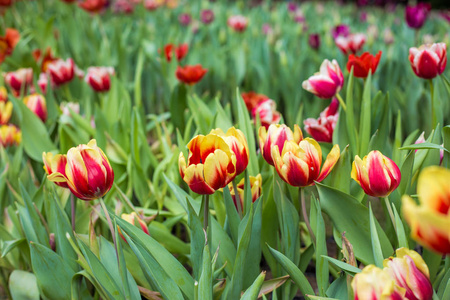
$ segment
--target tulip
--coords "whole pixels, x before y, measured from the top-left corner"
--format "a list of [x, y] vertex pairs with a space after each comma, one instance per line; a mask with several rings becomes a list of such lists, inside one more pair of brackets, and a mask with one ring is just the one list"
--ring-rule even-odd
[[331, 98], [337, 94], [341, 89], [344, 83], [344, 77], [340, 68], [336, 60], [330, 61], [326, 59], [323, 62], [320, 67], [320, 71], [316, 73], [308, 79], [303, 82], [302, 87], [308, 91], [323, 99], [327, 99]]
[[384, 269], [394, 280], [397, 286], [405, 289], [406, 291], [405, 295], [406, 299], [417, 300], [431, 300], [433, 296], [433, 289], [429, 277], [429, 271], [428, 267], [420, 255], [415, 251], [404, 248], [396, 249], [396, 258], [392, 257], [385, 259], [383, 263]]
[[265, 100], [270, 98], [267, 96], [262, 94], [258, 94], [252, 91], [245, 93], [241, 93], [241, 97], [242, 97], [246, 106], [249, 112], [250, 110], [250, 113], [253, 109], [255, 107], [260, 103]]
[[350, 33], [350, 29], [348, 25], [342, 24], [340, 24], [336, 26], [332, 29], [332, 35], [333, 39], [335, 39], [340, 36], [347, 37]]
[[166, 58], [166, 59], [169, 63], [172, 59], [172, 54], [174, 51], [178, 62], [179, 62], [187, 55], [189, 47], [188, 48], [188, 44], [184, 43], [182, 44], [181, 44], [177, 47], [172, 44], [168, 44], [164, 47], [164, 51]]
[[41, 72], [46, 72], [48, 68], [48, 65], [53, 62], [58, 60], [59, 59], [53, 56], [53, 55], [50, 47], [48, 47], [45, 52], [45, 55], [42, 55], [42, 51], [38, 49], [32, 52], [33, 57], [38, 64], [41, 65]]
[[412, 28], [417, 29], [421, 28], [424, 24], [426, 20], [431, 9], [431, 5], [428, 3], [419, 3], [415, 6], [411, 6], [407, 5], [405, 11], [405, 18], [408, 26]]
[[295, 12], [297, 9], [297, 4], [294, 2], [289, 2], [287, 3], [288, 11], [291, 12]]
[[211, 130], [210, 134], [214, 134], [219, 136], [223, 138], [230, 148], [233, 153], [235, 154], [236, 158], [236, 172], [235, 176], [237, 176], [243, 172], [246, 168], [248, 164], [249, 160], [249, 153], [247, 141], [242, 131], [233, 127], [232, 127], [225, 133], [219, 128]]
[[0, 101], [0, 125], [4, 125], [8, 123], [10, 119], [12, 114], [13, 104], [10, 102], [4, 102]]
[[[255, 202], [260, 196], [262, 192], [262, 178], [261, 174], [259, 174], [255, 177], [253, 176], [249, 176], [251, 193], [252, 197], [252, 202]], [[245, 178], [242, 178], [241, 180], [236, 186], [241, 204], [241, 206], [244, 210], [244, 194]], [[229, 184], [228, 186], [234, 203], [236, 208], [237, 210], [238, 208], [236, 200], [236, 192], [232, 184]]]
[[308, 40], [309, 45], [312, 49], [317, 50], [320, 48], [320, 35], [318, 34], [310, 34]]
[[7, 125], [2, 125], [0, 128], [0, 145], [4, 147], [4, 148], [20, 144], [22, 137], [21, 132], [16, 126], [9, 124]]
[[[42, 156], [44, 164], [44, 170], [46, 171], [47, 175], [50, 175], [54, 173], [59, 173], [64, 175], [65, 176], [67, 161], [67, 157], [65, 154], [61, 154], [53, 155], [54, 154], [50, 152], [48, 153], [44, 152]], [[63, 181], [61, 182], [55, 182], [55, 184], [61, 187], [65, 188], [69, 188], [67, 182]]]
[[373, 265], [369, 265], [364, 268], [362, 272], [355, 275], [351, 284], [353, 291], [355, 300], [404, 300], [405, 290], [395, 285], [393, 278], [388, 273]]
[[252, 117], [256, 122], [256, 116], [259, 116], [260, 121], [262, 126], [263, 126], [267, 129], [272, 124], [278, 124], [281, 119], [281, 114], [277, 111], [276, 110], [276, 103], [271, 99], [266, 99], [262, 101], [256, 106], [251, 110]]
[[353, 55], [355, 54], [350, 54], [347, 64], [347, 70], [350, 72], [353, 67], [353, 73], [355, 77], [362, 78], [366, 78], [371, 70], [372, 75], [376, 70], [378, 66], [379, 61], [383, 52], [379, 51], [376, 56], [373, 55], [368, 52], [364, 52], [360, 57]]
[[150, 11], [153, 11], [160, 7], [163, 3], [161, 1], [155, 0], [145, 0], [144, 5], [145, 8]]
[[130, 14], [134, 12], [134, 5], [131, 1], [127, 0], [117, 0], [114, 2], [113, 11], [116, 13], [121, 13]]
[[208, 134], [207, 136], [199, 135], [193, 138], [188, 144], [189, 153], [187, 163], [182, 151], [179, 156], [179, 171], [182, 178], [187, 183], [191, 190], [199, 194], [212, 194], [217, 190], [224, 187], [232, 181], [236, 175], [236, 156], [223, 137], [215, 134]]
[[234, 16], [230, 16], [227, 21], [228, 26], [237, 32], [244, 32], [246, 29], [248, 25], [248, 21], [246, 17], [241, 15], [236, 15]]
[[208, 24], [212, 23], [214, 20], [214, 16], [215, 18], [214, 12], [210, 9], [206, 9], [201, 11], [200, 18], [201, 22], [207, 25]]
[[0, 7], [8, 7], [12, 5], [12, 0], [0, 0]]
[[6, 88], [2, 86], [1, 88], [0, 86], [0, 103], [2, 102], [6, 102], [8, 99], [8, 94]]
[[292, 140], [285, 142], [281, 152], [278, 145], [274, 145], [271, 150], [275, 168], [280, 177], [286, 182], [292, 186], [299, 187], [304, 187], [313, 185], [315, 181], [320, 182], [327, 177], [340, 157], [340, 150], [338, 145], [334, 145], [327, 157], [321, 171], [322, 159], [322, 151], [319, 144], [313, 139], [307, 138], [302, 140], [299, 144]]
[[75, 66], [73, 60], [70, 58], [65, 61], [61, 59], [59, 59], [55, 61], [48, 64], [48, 72], [49, 72], [52, 83], [58, 86], [62, 85], [69, 82], [74, 78], [75, 72]]
[[108, 1], [106, 0], [82, 0], [84, 1], [78, 3], [78, 6], [84, 10], [91, 13], [98, 13], [102, 11], [108, 4]]
[[42, 93], [45, 94], [47, 93], [48, 79], [47, 75], [45, 73], [41, 73], [37, 82], [38, 85]]
[[189, 85], [193, 85], [200, 81], [207, 72], [208, 70], [203, 68], [200, 64], [197, 64], [197, 65], [190, 66], [192, 65], [187, 65], [183, 67], [178, 66], [176, 72], [176, 76], [179, 81]]
[[191, 15], [188, 13], [183, 13], [179, 15], [178, 19], [180, 24], [184, 26], [188, 26], [191, 23], [192, 19]]
[[418, 77], [426, 79], [431, 79], [443, 73], [445, 69], [447, 61], [446, 43], [436, 43], [431, 45], [423, 45], [418, 48], [413, 47], [409, 49], [409, 60], [412, 68], [414, 72]]
[[263, 125], [259, 129], [259, 141], [261, 153], [266, 162], [273, 166], [274, 166], [274, 162], [272, 158], [272, 150], [271, 150], [274, 146], [278, 146], [280, 156], [283, 149], [285, 142], [289, 141], [293, 141], [298, 145], [303, 138], [302, 130], [297, 126], [299, 125], [294, 125], [294, 133], [290, 128], [283, 124], [271, 124], [267, 130]]
[[424, 169], [419, 176], [417, 186], [417, 192], [419, 200], [419, 205], [408, 196], [403, 196], [402, 201], [402, 210], [406, 220], [411, 229], [411, 234], [414, 239], [424, 246], [436, 252], [443, 254], [450, 254], [450, 234], [449, 236], [450, 220], [449, 214], [450, 208], [450, 170], [440, 167], [432, 166]]
[[354, 54], [360, 50], [364, 44], [366, 40], [366, 36], [365, 35], [361, 33], [356, 33], [358, 34], [351, 34], [346, 37], [342, 36], [343, 35], [339, 36], [335, 39], [335, 42], [339, 49], [346, 55], [352, 53]]
[[80, 199], [87, 201], [103, 197], [111, 188], [114, 180], [114, 173], [108, 159], [101, 149], [96, 145], [96, 140], [92, 140], [86, 145], [82, 144], [69, 150], [67, 154], [67, 164], [65, 169], [65, 173], [55, 171], [47, 176], [48, 179], [56, 183], [66, 183], [73, 194]]
[[109, 91], [109, 90], [111, 86], [111, 78], [110, 76], [114, 75], [115, 72], [113, 67], [89, 67], [87, 71], [87, 74], [85, 78], [85, 82], [87, 82], [91, 87], [94, 91], [100, 92], [104, 92]]
[[130, 214], [122, 214], [121, 217], [124, 220], [133, 225], [135, 225], [135, 220], [137, 220], [139, 224], [141, 229], [148, 235], [150, 235], [147, 225], [136, 213], [137, 212], [133, 212]]
[[401, 180], [401, 174], [397, 165], [390, 159], [382, 154], [381, 152], [375, 150], [371, 152], [361, 160], [359, 156], [356, 154], [352, 167], [351, 177], [360, 185], [366, 194], [375, 197], [386, 197], [397, 188]]
[[5, 35], [6, 36], [0, 37], [0, 64], [4, 61], [5, 57], [11, 55], [15, 47], [20, 39], [20, 35], [18, 31], [15, 29], [11, 28], [7, 28], [5, 34]]
[[331, 143], [334, 130], [338, 119], [339, 113], [338, 114], [339, 103], [337, 99], [334, 97], [331, 103], [325, 110], [321, 112], [318, 119], [309, 118], [304, 120], [305, 130], [307, 132], [317, 141], [322, 142], [326, 142]]
[[24, 98], [23, 100], [26, 106], [37, 116], [43, 121], [41, 122], [45, 122], [47, 118], [47, 112], [46, 101], [44, 97], [42, 95], [35, 93]]
[[22, 68], [12, 72], [10, 72], [6, 73], [5, 77], [5, 81], [7, 85], [11, 88], [16, 95], [19, 95], [23, 88], [24, 92], [25, 91], [27, 87], [32, 85], [33, 77], [33, 70], [30, 68]]

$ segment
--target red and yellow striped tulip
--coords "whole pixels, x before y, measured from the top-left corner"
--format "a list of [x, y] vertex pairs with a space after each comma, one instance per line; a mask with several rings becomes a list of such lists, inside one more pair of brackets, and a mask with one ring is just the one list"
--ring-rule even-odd
[[298, 145], [303, 138], [303, 135], [301, 130], [298, 125], [294, 125], [294, 133], [290, 128], [283, 124], [273, 124], [269, 126], [268, 130], [263, 126], [260, 127], [259, 132], [259, 141], [261, 153], [263, 157], [270, 165], [274, 166], [274, 162], [272, 158], [272, 147], [277, 145], [280, 156], [283, 149], [283, 147], [286, 141], [293, 141]]
[[1, 88], [0, 86], [0, 102], [6, 102], [8, 99], [8, 94], [6, 89], [3, 85]]
[[26, 106], [37, 116], [43, 121], [41, 122], [45, 122], [47, 118], [47, 112], [46, 99], [41, 95], [36, 93], [25, 97], [23, 100]]
[[391, 257], [384, 260], [383, 264], [385, 272], [389, 273], [394, 280], [396, 285], [406, 290], [405, 296], [407, 299], [422, 300], [431, 300], [433, 295], [433, 289], [429, 277], [429, 271], [428, 267], [422, 258], [417, 252], [404, 248], [396, 249], [396, 257]]
[[224, 138], [216, 134], [205, 135], [199, 135], [193, 138], [188, 144], [189, 153], [187, 163], [182, 151], [179, 156], [179, 171], [182, 178], [187, 183], [191, 190], [199, 194], [212, 194], [217, 190], [224, 187], [234, 179], [236, 175], [236, 156], [227, 143]]
[[1, 146], [6, 148], [11, 146], [20, 144], [22, 139], [21, 131], [15, 125], [9, 124], [7, 125], [2, 125], [0, 128], [0, 144]]
[[73, 194], [80, 199], [88, 201], [102, 197], [111, 189], [114, 179], [114, 172], [106, 156], [103, 152], [97, 145], [96, 140], [92, 140], [86, 145], [83, 144], [68, 150], [67, 157], [67, 164], [65, 170], [65, 174], [57, 171], [55, 171], [47, 176], [49, 180], [58, 183], [66, 183]]
[[364, 268], [361, 273], [356, 274], [351, 284], [354, 294], [354, 300], [404, 300], [405, 290], [395, 285], [393, 278], [388, 273], [373, 265], [369, 265]]
[[[252, 202], [254, 202], [261, 196], [262, 190], [262, 178], [261, 174], [259, 174], [255, 177], [253, 176], [249, 176], [252, 199]], [[244, 196], [245, 178], [242, 178], [241, 180], [236, 186], [241, 204], [241, 206], [244, 210]], [[234, 203], [237, 209], [236, 194], [236, 193], [232, 184], [229, 184], [228, 186]]]
[[327, 157], [321, 171], [322, 159], [322, 151], [318, 142], [310, 138], [306, 138], [298, 144], [292, 140], [285, 142], [281, 154], [279, 150], [278, 145], [274, 145], [271, 149], [272, 155], [276, 170], [279, 175], [284, 181], [293, 186], [302, 187], [313, 185], [315, 181], [319, 182], [327, 177], [340, 157], [340, 150], [338, 145], [334, 145]]
[[[67, 156], [64, 154], [58, 154], [54, 155], [54, 154], [50, 152], [48, 153], [44, 152], [42, 156], [44, 164], [44, 170], [46, 171], [47, 175], [51, 175], [53, 173], [59, 173], [65, 176], [66, 170], [67, 160]], [[62, 181], [64, 182], [53, 182], [56, 184], [61, 187], [65, 188], [69, 188], [67, 182]]]
[[0, 125], [4, 125], [8, 123], [11, 117], [12, 113], [13, 106], [11, 102], [1, 102], [0, 100]]
[[374, 150], [361, 160], [357, 154], [352, 166], [351, 176], [362, 188], [366, 194], [375, 197], [386, 197], [397, 188], [401, 180], [401, 173], [397, 165], [390, 159], [382, 154], [381, 152]]
[[122, 214], [121, 217], [124, 220], [133, 225], [135, 225], [135, 220], [137, 220], [141, 229], [148, 235], [150, 235], [147, 225], [139, 216], [136, 212], [132, 212], [131, 214]]
[[414, 239], [424, 246], [437, 252], [443, 254], [450, 254], [450, 235], [449, 231], [450, 225], [450, 170], [440, 167], [431, 166], [423, 170], [419, 176], [417, 188], [417, 192], [419, 200], [419, 205], [408, 196], [403, 196], [402, 201], [402, 211], [411, 229], [411, 234]]
[[221, 136], [229, 146], [231, 150], [235, 154], [236, 158], [236, 172], [235, 176], [237, 176], [245, 170], [248, 165], [249, 159], [249, 153], [247, 141], [242, 131], [232, 126], [225, 134], [222, 130], [218, 128], [211, 131], [210, 134], [215, 134]]

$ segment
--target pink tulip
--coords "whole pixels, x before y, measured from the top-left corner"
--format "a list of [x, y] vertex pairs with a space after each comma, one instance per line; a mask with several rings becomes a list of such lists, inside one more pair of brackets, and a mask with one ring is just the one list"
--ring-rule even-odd
[[336, 60], [330, 61], [326, 59], [320, 67], [320, 71], [309, 78], [302, 83], [302, 87], [306, 90], [314, 94], [320, 98], [325, 99], [331, 98], [337, 94], [341, 89], [344, 83], [344, 77], [340, 68]]

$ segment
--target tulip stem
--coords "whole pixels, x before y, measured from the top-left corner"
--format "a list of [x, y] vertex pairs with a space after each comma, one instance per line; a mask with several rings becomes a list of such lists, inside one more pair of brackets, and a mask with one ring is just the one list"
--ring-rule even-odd
[[116, 237], [114, 228], [110, 217], [107, 209], [104, 202], [102, 197], [100, 197], [99, 200], [104, 213], [107, 220], [112, 237], [115, 249], [116, 255], [117, 260], [119, 269], [120, 271], [120, 263], [119, 259], [118, 252]]
[[434, 99], [434, 88], [433, 83], [431, 78], [429, 81], [430, 86], [431, 102], [431, 111], [432, 117], [431, 115], [432, 125], [432, 129], [436, 128], [437, 122]]
[[310, 237], [314, 244], [316, 243], [316, 239], [311, 227], [306, 211], [306, 205], [305, 201], [304, 188], [300, 187], [299, 190], [300, 196], [301, 208], [304, 220], [305, 223], [308, 229], [310, 236]]
[[209, 195], [205, 195], [204, 200], [204, 230], [207, 231], [208, 224], [209, 210]]
[[338, 92], [336, 95], [336, 97], [338, 100], [344, 111], [345, 111], [345, 113], [347, 108], [345, 103], [343, 99]]
[[384, 197], [385, 203], [386, 206], [392, 223], [395, 231], [397, 232], [397, 230], [394, 216], [390, 202], [388, 198], [389, 197]]
[[70, 197], [71, 205], [71, 219], [72, 231], [75, 232], [75, 228], [76, 214], [76, 200], [73, 194], [71, 193]]
[[243, 210], [242, 203], [240, 200], [239, 191], [238, 193], [237, 185], [235, 180], [233, 180], [232, 183], [235, 195], [236, 206], [238, 211], [238, 213], [241, 219], [242, 219], [243, 214]]

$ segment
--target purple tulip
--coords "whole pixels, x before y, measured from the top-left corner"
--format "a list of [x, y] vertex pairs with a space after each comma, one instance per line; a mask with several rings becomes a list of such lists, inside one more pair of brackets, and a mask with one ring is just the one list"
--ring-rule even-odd
[[287, 5], [288, 7], [288, 11], [291, 12], [295, 12], [297, 9], [297, 4], [293, 2], [289, 2]]
[[415, 6], [407, 6], [405, 11], [405, 15], [406, 21], [409, 27], [416, 29], [417, 29], [421, 28], [424, 24], [431, 9], [431, 5], [428, 3], [419, 3]]
[[350, 29], [348, 25], [344, 24], [340, 24], [336, 26], [332, 29], [332, 35], [334, 39], [335, 39], [340, 36], [347, 37], [350, 33]]
[[183, 13], [179, 15], [178, 19], [181, 25], [186, 26], [187, 26], [191, 23], [192, 19], [190, 14], [188, 13]]
[[318, 50], [320, 46], [320, 38], [319, 34], [310, 34], [309, 37], [308, 42], [311, 48], [315, 50]]
[[200, 20], [201, 18], [202, 23], [207, 24], [211, 24], [209, 23], [213, 22], [215, 16], [213, 11], [209, 9], [206, 9], [201, 11]]

